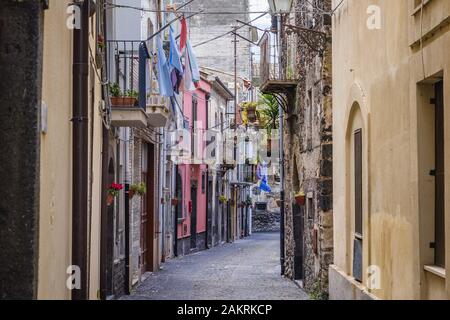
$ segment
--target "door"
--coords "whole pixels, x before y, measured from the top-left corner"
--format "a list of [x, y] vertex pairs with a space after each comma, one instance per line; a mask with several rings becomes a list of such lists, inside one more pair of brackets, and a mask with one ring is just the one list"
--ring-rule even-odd
[[[141, 253], [140, 260], [141, 270], [143, 273], [148, 271], [148, 241], [147, 237], [148, 223], [148, 200], [146, 196], [141, 198], [141, 236], [140, 240], [141, 248]], [[142, 166], [141, 164], [142, 170], [141, 176], [142, 182], [146, 185], [147, 189], [149, 187], [148, 180], [148, 148], [147, 144], [142, 144]]]
[[209, 175], [208, 176], [207, 181], [208, 179], [207, 198], [207, 212], [208, 228], [208, 232], [207, 249], [209, 245], [210, 247], [214, 246], [216, 244], [217, 230], [217, 217], [215, 213], [214, 211], [213, 213], [213, 181], [209, 178], [213, 179]]
[[198, 187], [196, 182], [192, 182], [191, 187], [191, 201], [192, 205], [191, 220], [191, 238], [190, 236], [191, 242], [191, 249], [193, 249], [197, 248], [197, 193]]
[[303, 220], [304, 222], [303, 216], [303, 212], [302, 207], [295, 203], [293, 205], [293, 222], [294, 244], [295, 244], [294, 251], [294, 280], [303, 280], [304, 276], [303, 275], [303, 241], [304, 227]]
[[435, 160], [436, 166], [435, 175], [435, 245], [434, 243], [435, 251], [435, 265], [445, 268], [445, 187], [445, 171], [444, 148], [444, 118], [443, 83], [442, 81], [435, 84], [435, 95], [436, 99], [435, 108], [436, 108], [435, 115], [435, 126], [436, 130], [435, 135]]
[[353, 275], [356, 281], [362, 282], [362, 260], [363, 252], [362, 254], [363, 242], [363, 203], [362, 180], [362, 170], [363, 166], [362, 157], [362, 152], [363, 148], [362, 141], [362, 130], [359, 129], [354, 132], [354, 150], [355, 192], [354, 196], [355, 206], [355, 231], [354, 238], [353, 271]]

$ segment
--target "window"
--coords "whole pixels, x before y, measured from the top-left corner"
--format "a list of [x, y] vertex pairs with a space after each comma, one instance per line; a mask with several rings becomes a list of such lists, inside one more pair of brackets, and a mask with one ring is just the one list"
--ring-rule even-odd
[[355, 233], [362, 238], [363, 234], [362, 219], [363, 219], [362, 198], [362, 132], [360, 129], [355, 131], [355, 138], [354, 136], [355, 142]]
[[362, 141], [362, 130], [359, 129], [354, 132], [354, 176], [355, 180], [354, 191], [354, 207], [355, 205], [354, 213], [355, 215], [354, 220], [355, 226], [353, 262], [353, 275], [356, 281], [362, 282], [362, 258], [363, 236], [363, 208], [362, 195], [363, 197], [362, 188], [362, 164], [363, 166], [362, 157], [362, 152], [363, 148]]
[[308, 126], [307, 145], [307, 150], [312, 150], [312, 146], [313, 122], [313, 117], [314, 113], [313, 108], [313, 95], [312, 90], [311, 88], [308, 92], [308, 104], [307, 102], [308, 108], [309, 117]]
[[201, 188], [202, 194], [205, 194], [206, 192], [206, 172], [202, 172], [201, 184]]
[[434, 172], [435, 178], [435, 241], [434, 245], [435, 255], [435, 265], [441, 267], [445, 268], [445, 186], [445, 171], [444, 148], [444, 115], [443, 92], [443, 82], [441, 81], [435, 84], [435, 163], [436, 168]]
[[195, 146], [196, 124], [197, 118], [197, 109], [198, 103], [196, 97], [193, 97], [192, 104], [192, 108], [191, 127], [192, 125], [191, 134], [191, 152], [192, 158], [194, 161], [196, 153]]
[[178, 220], [183, 218], [183, 195], [182, 182], [182, 178], [180, 173], [177, 167], [176, 182], [176, 187], [177, 203], [176, 210]]
[[314, 220], [315, 215], [314, 212], [314, 203], [313, 198], [312, 196], [308, 196], [307, 203], [307, 205], [308, 219], [313, 220]]

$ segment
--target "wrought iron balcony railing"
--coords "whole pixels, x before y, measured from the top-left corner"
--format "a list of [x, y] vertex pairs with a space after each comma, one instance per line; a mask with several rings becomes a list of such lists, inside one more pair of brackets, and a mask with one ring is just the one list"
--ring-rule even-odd
[[[261, 91], [266, 92], [281, 90], [283, 86], [296, 84], [298, 80], [296, 69], [296, 59], [297, 37], [295, 33], [284, 33], [282, 38], [281, 43], [277, 43], [277, 35], [270, 32], [266, 32], [260, 42], [261, 55], [260, 60], [260, 66], [259, 71], [260, 75]], [[281, 71], [280, 68], [280, 60], [281, 62]]]

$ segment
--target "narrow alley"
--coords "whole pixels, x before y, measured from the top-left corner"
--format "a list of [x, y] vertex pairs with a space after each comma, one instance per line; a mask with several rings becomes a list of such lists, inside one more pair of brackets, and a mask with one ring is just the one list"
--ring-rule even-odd
[[305, 300], [309, 297], [295, 283], [280, 276], [279, 249], [279, 233], [256, 233], [250, 237], [236, 242], [172, 260], [163, 265], [162, 270], [151, 274], [142, 283], [130, 296], [122, 297], [123, 300], [223, 300]]

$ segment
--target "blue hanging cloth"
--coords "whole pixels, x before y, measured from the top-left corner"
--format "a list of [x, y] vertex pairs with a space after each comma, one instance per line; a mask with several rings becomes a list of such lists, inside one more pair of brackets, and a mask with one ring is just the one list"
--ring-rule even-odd
[[157, 35], [157, 62], [158, 76], [159, 92], [161, 96], [171, 97], [174, 96], [174, 92], [169, 72], [169, 68], [166, 56], [165, 55], [160, 35]]

